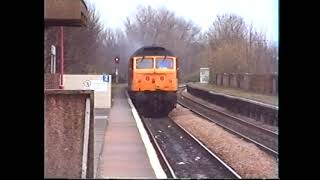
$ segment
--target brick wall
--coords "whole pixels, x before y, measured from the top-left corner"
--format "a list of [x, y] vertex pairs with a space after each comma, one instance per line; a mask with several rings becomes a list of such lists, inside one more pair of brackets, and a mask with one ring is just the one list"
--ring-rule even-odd
[[60, 79], [60, 74], [45, 74], [45, 78], [44, 79], [45, 81], [44, 86], [45, 84], [45, 89], [59, 89]]

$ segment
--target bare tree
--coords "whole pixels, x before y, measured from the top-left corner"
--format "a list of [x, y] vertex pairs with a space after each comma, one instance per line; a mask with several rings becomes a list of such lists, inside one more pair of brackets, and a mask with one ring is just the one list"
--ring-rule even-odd
[[154, 9], [149, 6], [147, 7], [139, 6], [137, 12], [137, 13], [134, 17], [128, 18], [125, 23], [126, 30], [125, 30], [127, 39], [135, 49], [148, 45], [157, 45], [162, 46], [169, 49], [175, 53], [180, 59], [180, 66], [183, 74], [187, 74], [191, 72], [195, 69], [194, 65], [198, 65], [197, 60], [195, 59], [198, 55], [200, 47], [201, 47], [198, 42], [200, 35], [200, 28], [195, 25], [192, 21], [186, 21], [185, 19], [178, 17], [172, 12], [164, 8]]
[[271, 49], [266, 40], [265, 35], [261, 32], [254, 31], [252, 24], [248, 26], [241, 17], [231, 14], [225, 14], [217, 17], [212, 26], [207, 33], [207, 38], [209, 47], [207, 50], [209, 51], [208, 63], [211, 68], [215, 70], [216, 73], [256, 73], [261, 74], [273, 72], [272, 63], [273, 63]]
[[[104, 28], [99, 21], [99, 17], [93, 5], [89, 4], [88, 26], [84, 28], [79, 28], [65, 27], [65, 38], [64, 42], [65, 50], [65, 73], [99, 73], [106, 72], [110, 73], [114, 72], [114, 64], [113, 60], [115, 56], [120, 56], [120, 76], [126, 79], [128, 61], [129, 57], [134, 51], [143, 46], [152, 45], [162, 46], [169, 49], [175, 53], [180, 59], [181, 77], [186, 77], [198, 73], [200, 67], [207, 66], [215, 73], [227, 72], [230, 73], [272, 73], [277, 72], [277, 47], [267, 42], [264, 34], [253, 29], [253, 25], [247, 25], [241, 17], [233, 14], [225, 14], [217, 17], [208, 31], [202, 34], [201, 29], [192, 22], [177, 16], [172, 12], [164, 8], [155, 9], [150, 7], [139, 6], [136, 13], [132, 16], [128, 17], [124, 23], [125, 28], [123, 32], [121, 29], [113, 30], [109, 28]], [[60, 59], [60, 46], [59, 35], [60, 31], [59, 27], [55, 27], [45, 29], [45, 59], [44, 64], [45, 72], [49, 71], [49, 65], [50, 61], [49, 54], [51, 45], [56, 45], [58, 52], [57, 62], [59, 63]]]

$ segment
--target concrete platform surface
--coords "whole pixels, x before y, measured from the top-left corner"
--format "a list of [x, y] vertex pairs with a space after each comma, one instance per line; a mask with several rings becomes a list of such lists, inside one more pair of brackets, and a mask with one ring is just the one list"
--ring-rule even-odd
[[129, 105], [125, 93], [125, 87], [118, 87], [114, 89], [113, 96], [113, 103], [112, 107], [110, 111], [110, 115], [105, 135], [105, 140], [100, 161], [98, 168], [97, 178], [150, 178], [154, 179], [156, 176], [152, 167], [149, 160], [145, 147], [140, 135], [135, 121], [132, 115], [130, 106]]

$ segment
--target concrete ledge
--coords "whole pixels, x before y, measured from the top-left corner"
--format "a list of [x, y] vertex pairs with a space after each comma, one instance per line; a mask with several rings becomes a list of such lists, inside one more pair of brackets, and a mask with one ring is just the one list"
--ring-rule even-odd
[[[93, 178], [94, 148], [94, 102], [93, 91], [87, 90], [45, 90], [45, 161], [44, 174], [46, 178], [83, 178], [84, 174], [88, 178]], [[90, 100], [90, 104], [86, 105], [87, 100]], [[86, 112], [86, 109], [91, 110]], [[84, 150], [83, 148], [87, 146]]]
[[45, 90], [45, 94], [66, 94], [64, 95], [71, 94], [84, 94], [91, 95], [92, 92], [93, 94], [93, 90], [65, 90], [51, 89], [47, 89], [49, 90]]
[[44, 14], [45, 26], [86, 26], [87, 23], [88, 9], [84, 1], [82, 0], [45, 0], [44, 3]]

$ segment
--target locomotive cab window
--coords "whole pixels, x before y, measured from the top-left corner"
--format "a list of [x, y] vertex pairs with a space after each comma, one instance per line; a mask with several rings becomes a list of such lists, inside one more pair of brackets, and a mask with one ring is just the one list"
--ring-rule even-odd
[[137, 59], [136, 62], [136, 69], [148, 69], [153, 68], [153, 59], [149, 58], [151, 59], [148, 59], [144, 58], [146, 59], [139, 58], [141, 59]]
[[156, 68], [159, 69], [173, 69], [173, 59], [171, 59], [165, 58], [167, 59], [161, 58], [157, 58], [156, 61]]

